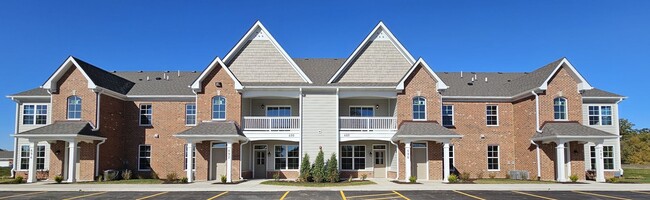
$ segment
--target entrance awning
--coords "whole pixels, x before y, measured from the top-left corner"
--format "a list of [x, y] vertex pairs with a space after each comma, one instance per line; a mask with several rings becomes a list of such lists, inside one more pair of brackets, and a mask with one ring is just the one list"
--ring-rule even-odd
[[427, 141], [448, 142], [452, 139], [457, 138], [462, 138], [462, 135], [457, 134], [453, 131], [442, 126], [436, 121], [410, 121], [408, 122], [404, 122], [400, 125], [396, 134], [392, 138], [393, 141], [402, 141], [406, 140], [411, 141]]
[[587, 142], [596, 142], [601, 141], [605, 139], [614, 139], [620, 136], [611, 133], [587, 126], [586, 126], [574, 121], [570, 121], [568, 122], [548, 122], [544, 124], [541, 133], [536, 133], [531, 139], [534, 141], [540, 141], [544, 143], [559, 141], [570, 142], [570, 141]]
[[237, 127], [234, 122], [203, 122], [189, 129], [179, 133], [175, 135], [176, 137], [188, 140], [197, 141], [209, 141], [213, 140], [228, 141], [239, 141], [246, 140], [245, 136]]
[[107, 139], [98, 135], [100, 134], [96, 131], [93, 131], [93, 128], [88, 121], [55, 121], [54, 123], [41, 127], [27, 131], [19, 133], [14, 135], [14, 137], [30, 139], [31, 140], [47, 141], [66, 140], [73, 140], [91, 142], [94, 140], [103, 140]]

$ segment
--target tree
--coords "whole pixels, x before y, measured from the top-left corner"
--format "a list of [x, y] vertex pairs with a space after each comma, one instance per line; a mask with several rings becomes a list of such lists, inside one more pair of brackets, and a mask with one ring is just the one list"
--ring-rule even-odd
[[331, 157], [330, 158], [327, 163], [327, 172], [328, 176], [327, 178], [330, 182], [334, 183], [339, 182], [340, 177], [338, 169], [337, 157], [335, 153], [332, 153]]
[[619, 125], [620, 135], [625, 136], [634, 134], [638, 133], [633, 129], [634, 124], [632, 123], [628, 120], [624, 118], [621, 118], [619, 121]]
[[638, 164], [646, 164], [650, 163], [650, 129], [645, 128], [638, 130], [633, 129], [634, 124], [626, 119], [619, 119], [619, 130], [622, 137], [621, 140], [621, 160], [623, 163]]
[[313, 166], [312, 167], [312, 172], [311, 174], [313, 178], [314, 182], [321, 183], [319, 182], [323, 182], [325, 173], [325, 168], [324, 170], [325, 165], [324, 160], [324, 154], [321, 149], [319, 152], [317, 156]]
[[310, 159], [308, 154], [305, 154], [302, 159], [302, 163], [301, 163], [299, 180], [302, 182], [309, 182], [309, 178], [311, 177], [311, 165], [309, 159]]

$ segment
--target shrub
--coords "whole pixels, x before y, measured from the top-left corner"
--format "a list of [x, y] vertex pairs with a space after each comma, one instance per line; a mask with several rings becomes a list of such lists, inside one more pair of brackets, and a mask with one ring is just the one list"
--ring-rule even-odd
[[160, 179], [158, 175], [155, 171], [151, 171], [150, 177], [153, 179]]
[[314, 165], [312, 168], [312, 175], [314, 182], [321, 183], [319, 182], [323, 182], [325, 173], [324, 166], [325, 168], [324, 158], [324, 154], [321, 149], [318, 154], [314, 163]]
[[122, 178], [125, 180], [130, 180], [132, 176], [132, 171], [128, 169], [125, 169], [122, 173]]
[[182, 177], [180, 180], [180, 182], [184, 184], [188, 183], [188, 178], [186, 177]]
[[[280, 176], [279, 172], [276, 172], [273, 176], [273, 178], [276, 182], [279, 181], [280, 177]], [[223, 182], [223, 177], [222, 179]], [[222, 176], [224, 177], [226, 176]]]
[[462, 173], [461, 173], [460, 177], [459, 177], [461, 181], [462, 181], [466, 182], [470, 180], [470, 178], [471, 174], [468, 172], [464, 172]]
[[489, 173], [488, 175], [490, 179], [494, 179], [496, 176], [496, 174], [494, 173]]
[[98, 182], [102, 182], [104, 179], [103, 180], [103, 175], [98, 175], [97, 180]]
[[302, 164], [301, 162], [299, 181], [302, 182], [309, 182], [309, 180], [311, 176], [311, 165], [309, 159], [310, 159], [308, 154], [305, 154], [302, 159]]
[[18, 184], [23, 183], [23, 177], [21, 176], [17, 176], [14, 178], [14, 182], [12, 183]]
[[333, 152], [328, 162], [327, 169], [327, 179], [331, 182], [333, 183], [341, 181], [340, 180], [340, 174], [338, 170], [337, 155], [334, 153]]
[[569, 177], [572, 183], [573, 181], [574, 183], [578, 181], [578, 176], [575, 174], [574, 174]]
[[221, 182], [222, 183], [226, 183], [227, 181], [227, 176], [223, 175], [222, 174], [220, 178]]
[[348, 182], [352, 182], [353, 181], [353, 177], [351, 174], [348, 179]]
[[410, 176], [412, 177], [409, 177], [409, 182], [412, 183], [416, 183], [417, 179], [418, 178], [414, 176]]
[[620, 181], [619, 178], [613, 177], [611, 178], [606, 179], [606, 182], [611, 183], [618, 183]]
[[483, 179], [483, 173], [485, 172], [482, 171], [478, 173], [477, 174], [477, 179]]
[[454, 174], [450, 174], [448, 178], [448, 182], [451, 183], [457, 183], [459, 181], [457, 176]]
[[56, 177], [54, 178], [56, 183], [60, 184], [63, 180], [63, 177], [59, 175], [56, 175], [58, 176], [54, 176]]
[[170, 173], [169, 172], [166, 176], [166, 182], [171, 183], [176, 182], [174, 181], [178, 180], [178, 175], [174, 172]]
[[367, 177], [367, 173], [366, 175], [365, 173], [361, 175], [361, 180], [364, 181], [365, 181]]

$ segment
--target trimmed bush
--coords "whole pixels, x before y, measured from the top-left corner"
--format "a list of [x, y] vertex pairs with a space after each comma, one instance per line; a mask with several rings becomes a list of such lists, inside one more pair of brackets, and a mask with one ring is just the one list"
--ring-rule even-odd
[[153, 179], [160, 179], [158, 175], [155, 171], [151, 171], [150, 177]]
[[23, 177], [21, 176], [17, 176], [14, 178], [14, 182], [12, 183], [18, 184], [23, 183]]
[[332, 153], [331, 157], [330, 158], [327, 163], [327, 177], [328, 181], [333, 183], [341, 181], [340, 180], [340, 174], [338, 168], [337, 157], [335, 153]]
[[451, 183], [457, 183], [459, 181], [457, 176], [454, 174], [450, 174], [448, 178], [448, 182]]
[[227, 176], [223, 175], [222, 174], [220, 178], [221, 182], [222, 183], [226, 183], [227, 181]]
[[414, 176], [410, 176], [412, 177], [409, 177], [409, 182], [412, 183], [416, 183], [417, 179], [418, 178]]
[[575, 174], [574, 174], [569, 177], [572, 183], [573, 181], [574, 183], [578, 181], [579, 177]]
[[56, 175], [58, 176], [54, 176], [56, 177], [54, 178], [56, 183], [60, 184], [63, 180], [63, 177], [59, 175]]
[[182, 177], [180, 180], [180, 182], [184, 184], [188, 183], [188, 178], [186, 177]]
[[308, 154], [305, 154], [302, 159], [302, 164], [301, 162], [299, 181], [302, 182], [309, 182], [309, 180], [311, 176], [311, 165], [309, 159], [310, 159]]

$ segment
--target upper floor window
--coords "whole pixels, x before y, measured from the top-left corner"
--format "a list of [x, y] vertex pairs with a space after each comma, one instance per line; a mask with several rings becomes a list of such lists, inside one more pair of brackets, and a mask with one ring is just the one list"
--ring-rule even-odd
[[196, 124], [196, 106], [194, 103], [190, 103], [185, 105], [185, 124], [188, 125], [192, 125]]
[[453, 120], [454, 112], [453, 105], [443, 105], [442, 108], [442, 125], [445, 126], [453, 126], [454, 124], [454, 118]]
[[496, 105], [487, 105], [486, 108], [486, 124], [489, 126], [498, 126], [498, 106]]
[[413, 119], [416, 120], [426, 120], [426, 100], [425, 98], [421, 96], [418, 96], [413, 98]]
[[140, 125], [146, 126], [147, 125], [152, 125], [152, 105], [150, 104], [141, 104], [140, 107]]
[[350, 116], [363, 117], [373, 117], [374, 115], [374, 110], [375, 110], [373, 106], [350, 106]]
[[562, 97], [558, 97], [554, 99], [554, 119], [557, 120], [567, 120], [567, 103], [565, 98]]
[[588, 109], [588, 113], [589, 125], [612, 125], [612, 107], [610, 106], [589, 106]]
[[291, 106], [266, 106], [266, 116], [275, 117], [282, 117], [291, 116]]
[[23, 108], [23, 124], [26, 125], [42, 125], [47, 123], [47, 105], [24, 105]]
[[214, 96], [212, 102], [212, 119], [215, 120], [225, 120], [226, 116], [226, 101], [225, 97], [221, 96]]
[[82, 100], [80, 97], [76, 96], [69, 96], [67, 100], [68, 107], [67, 110], [67, 118], [70, 119], [81, 119], [81, 106]]

